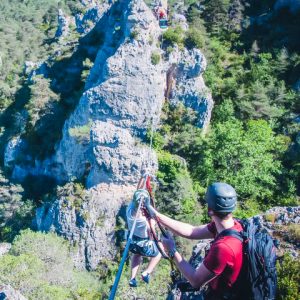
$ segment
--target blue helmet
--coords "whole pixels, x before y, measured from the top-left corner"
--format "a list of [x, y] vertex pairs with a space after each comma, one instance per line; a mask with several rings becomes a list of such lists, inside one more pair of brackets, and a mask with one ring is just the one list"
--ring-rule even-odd
[[225, 213], [229, 213], [233, 211], [236, 207], [237, 199], [237, 195], [235, 189], [230, 185], [225, 183], [217, 182], [210, 185], [207, 190], [205, 197], [206, 202], [208, 203], [208, 207], [214, 211], [216, 212]]

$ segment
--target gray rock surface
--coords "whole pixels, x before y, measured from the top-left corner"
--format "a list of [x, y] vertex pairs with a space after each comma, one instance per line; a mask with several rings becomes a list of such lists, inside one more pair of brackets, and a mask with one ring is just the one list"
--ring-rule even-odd
[[60, 9], [59, 8], [58, 15], [58, 26], [57, 30], [55, 34], [55, 37], [60, 38], [68, 35], [69, 31], [69, 26], [74, 22], [72, 17], [68, 16]]
[[207, 64], [206, 60], [201, 51], [197, 49], [189, 50], [185, 49], [181, 51], [176, 47], [175, 50], [170, 54], [169, 61], [172, 67], [173, 77], [173, 86], [170, 90], [170, 99], [172, 103], [176, 103], [180, 102], [192, 109], [197, 113], [197, 123], [200, 128], [207, 128], [210, 121], [213, 104], [211, 93], [205, 85], [202, 75], [206, 68]]
[[[139, 137], [143, 137], [152, 120], [154, 124], [158, 123], [163, 101], [164, 89], [164, 78], [162, 64], [155, 66], [151, 63], [151, 57], [152, 51], [159, 51], [155, 43], [149, 44], [150, 35], [157, 40], [160, 30], [152, 13], [142, 1], [123, 1], [120, 9], [123, 13], [119, 22], [123, 36], [119, 37], [120, 45], [115, 49], [111, 46], [116, 28], [110, 25], [115, 23], [113, 14], [107, 17], [107, 33], [104, 45], [99, 51], [84, 93], [76, 110], [64, 126], [63, 138], [57, 149], [55, 160], [64, 171], [60, 176], [66, 176], [67, 181], [73, 178], [82, 178], [86, 173], [89, 201], [85, 201], [82, 211], [86, 212], [85, 218], [79, 217], [75, 209], [64, 205], [64, 199], [59, 199], [49, 208], [42, 208], [37, 211], [37, 225], [40, 230], [48, 230], [53, 229], [78, 245], [78, 263], [89, 268], [95, 268], [101, 259], [114, 257], [114, 231], [116, 215], [124, 202], [129, 200], [135, 188], [142, 170], [147, 167], [151, 173], [157, 170], [157, 162], [155, 154], [139, 141]], [[84, 143], [74, 133], [74, 129], [78, 131], [84, 126], [89, 126], [89, 133]], [[136, 39], [131, 39], [130, 34], [133, 29], [139, 32]], [[96, 226], [99, 216], [105, 216], [101, 226]]]
[[11, 244], [9, 243], [0, 243], [0, 257], [4, 255], [9, 252], [10, 248], [11, 248]]
[[[77, 181], [84, 181], [88, 189], [86, 197], [79, 208], [67, 202], [68, 196], [64, 194], [57, 197], [54, 203], [45, 205], [37, 210], [35, 222], [39, 230], [48, 231], [52, 230], [62, 235], [78, 246], [78, 252], [73, 256], [79, 266], [94, 269], [103, 258], [113, 258], [115, 254], [114, 237], [116, 218], [122, 204], [129, 201], [143, 170], [154, 174], [158, 167], [155, 152], [143, 143], [147, 130], [153, 125], [154, 129], [159, 125], [161, 111], [166, 93], [172, 103], [182, 103], [196, 111], [198, 118], [198, 126], [204, 128], [208, 125], [213, 104], [211, 96], [205, 86], [202, 75], [206, 67], [206, 60], [199, 50], [176, 50], [164, 61], [164, 54], [158, 42], [162, 32], [157, 21], [149, 7], [141, 0], [126, 0], [98, 5], [98, 1], [83, 1], [88, 6], [85, 14], [76, 17], [77, 30], [83, 34], [89, 33], [89, 28], [85, 26], [89, 20], [103, 31], [103, 42], [98, 51], [97, 56], [86, 83], [84, 92], [75, 110], [64, 125], [62, 139], [56, 146], [56, 154], [42, 161], [24, 158], [21, 164], [16, 159], [22, 156], [23, 141], [17, 138], [9, 143], [6, 149], [5, 164], [11, 169], [14, 179], [23, 180], [29, 173], [36, 176], [43, 175], [55, 177], [58, 183]], [[162, 55], [160, 62], [154, 66], [151, 59], [153, 53]]]
[[27, 300], [27, 298], [26, 298], [22, 295], [16, 290], [14, 289], [9, 285], [0, 285], [0, 299], [7, 300]]

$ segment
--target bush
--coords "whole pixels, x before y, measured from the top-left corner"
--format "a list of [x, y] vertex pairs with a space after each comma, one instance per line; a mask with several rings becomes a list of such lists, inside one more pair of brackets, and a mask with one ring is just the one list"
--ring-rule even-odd
[[70, 257], [70, 251], [74, 251], [65, 240], [52, 233], [47, 234], [25, 230], [15, 240], [9, 253], [0, 258], [0, 274], [1, 272], [0, 282], [5, 283], [9, 282], [13, 288], [19, 290], [22, 294], [30, 299], [39, 299], [43, 300], [50, 299], [93, 299], [100, 298], [98, 290], [99, 282], [90, 274], [85, 271], [79, 271], [75, 270], [73, 262]]
[[155, 52], [154, 51], [151, 55], [151, 62], [154, 66], [155, 65], [159, 64], [161, 57], [159, 53]]
[[189, 49], [198, 48], [198, 49], [203, 48], [204, 44], [204, 39], [200, 31], [195, 28], [192, 28], [188, 30], [187, 35], [184, 42], [185, 42], [185, 46]]
[[69, 134], [76, 139], [78, 143], [83, 144], [88, 144], [90, 140], [90, 134], [91, 126], [92, 122], [90, 120], [86, 125], [80, 126], [76, 126], [72, 128], [69, 129]]
[[132, 32], [131, 30], [130, 37], [132, 40], [136, 40], [137, 39], [139, 35], [139, 31], [137, 30], [133, 30]]
[[196, 194], [193, 187], [193, 182], [189, 173], [186, 167], [185, 161], [179, 157], [164, 151], [160, 151], [158, 155], [159, 165], [159, 169], [157, 173], [157, 177], [160, 183], [159, 189], [157, 193], [158, 207], [163, 211], [174, 216], [175, 215], [182, 215], [190, 213], [194, 210], [196, 203]]
[[282, 167], [281, 158], [288, 145], [284, 137], [280, 136], [276, 136], [267, 122], [262, 120], [256, 121], [250, 121], [244, 126], [242, 122], [234, 119], [223, 123], [216, 124], [199, 150], [199, 160], [194, 174], [197, 178], [201, 178], [201, 182], [204, 186], [208, 182], [222, 181], [230, 183], [236, 188], [241, 199], [261, 200], [265, 204], [271, 205], [282, 198], [276, 199], [274, 195], [283, 193], [277, 182], [277, 178], [281, 173]]
[[18, 234], [20, 230], [30, 226], [34, 212], [35, 207], [32, 201], [23, 199], [22, 195], [24, 191], [21, 186], [10, 183], [4, 178], [0, 171], [0, 241], [7, 241], [11, 242], [16, 234]]
[[170, 45], [174, 45], [176, 44], [180, 46], [183, 45], [184, 36], [183, 35], [183, 29], [179, 26], [178, 26], [174, 28], [169, 28], [164, 32], [163, 37], [164, 42]]
[[290, 224], [289, 226], [288, 224], [287, 230], [291, 237], [293, 239], [297, 242], [295, 243], [300, 243], [300, 224]]
[[292, 258], [290, 255], [286, 254], [283, 258], [281, 262], [279, 260], [277, 264], [278, 280], [278, 290], [277, 292], [278, 300], [298, 300], [300, 291], [299, 285], [300, 279], [300, 258]]

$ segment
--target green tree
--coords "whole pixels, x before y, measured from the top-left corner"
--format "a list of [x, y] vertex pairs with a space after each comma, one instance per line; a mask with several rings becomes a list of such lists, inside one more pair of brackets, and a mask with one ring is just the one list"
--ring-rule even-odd
[[277, 185], [277, 176], [281, 174], [282, 166], [281, 157], [288, 145], [285, 138], [280, 136], [276, 136], [266, 121], [260, 120], [247, 122], [246, 125], [237, 120], [232, 120], [222, 123], [218, 123], [214, 126], [204, 142], [203, 147], [199, 149], [199, 163], [195, 167], [196, 171], [194, 175], [197, 177], [205, 187], [210, 183], [216, 181], [224, 181], [233, 185], [237, 190], [241, 200], [251, 199], [261, 200], [266, 204], [274, 203], [275, 191], [279, 192]]
[[188, 171], [184, 160], [179, 157], [164, 151], [160, 151], [158, 156], [159, 164], [159, 169], [157, 175], [160, 185], [157, 195], [158, 205], [161, 209], [163, 211], [173, 216], [191, 213], [195, 207], [196, 203], [196, 194], [193, 188], [193, 182], [190, 175]]

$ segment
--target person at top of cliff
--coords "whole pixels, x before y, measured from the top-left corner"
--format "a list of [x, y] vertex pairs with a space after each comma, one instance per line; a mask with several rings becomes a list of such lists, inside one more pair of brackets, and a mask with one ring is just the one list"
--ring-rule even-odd
[[[150, 275], [160, 260], [162, 256], [157, 247], [154, 241], [150, 239], [150, 227], [146, 217], [143, 215], [141, 209], [139, 212], [137, 211], [140, 201], [150, 201], [150, 196], [147, 190], [142, 189], [138, 189], [134, 194], [132, 201], [130, 203], [126, 212], [128, 228], [131, 231], [135, 218], [137, 218], [135, 229], [134, 229], [132, 241], [128, 249], [133, 253], [131, 260], [131, 278], [128, 284], [132, 287], [137, 287], [137, 283], [136, 276], [140, 265], [142, 261], [142, 256], [150, 257], [150, 261], [146, 269], [142, 274], [142, 280], [148, 284], [150, 280]], [[152, 218], [149, 222], [155, 222]]]
[[227, 229], [233, 229], [240, 232], [243, 230], [242, 225], [234, 219], [232, 213], [236, 207], [237, 199], [237, 195], [235, 189], [231, 186], [225, 183], [216, 182], [208, 187], [205, 198], [208, 205], [208, 214], [211, 219], [211, 223], [199, 226], [195, 226], [172, 219], [160, 213], [152, 207], [148, 200], [145, 204], [151, 216], [155, 216], [159, 222], [168, 228], [175, 234], [188, 239], [213, 239], [210, 250], [197, 270], [183, 258], [176, 248], [175, 242], [172, 237], [163, 240], [164, 247], [183, 275], [194, 288], [199, 288], [208, 283], [208, 290], [201, 295], [205, 300], [234, 299], [233, 290], [232, 288], [240, 273], [243, 261], [243, 246], [241, 241], [231, 236], [224, 236], [218, 239], [218, 234]]

